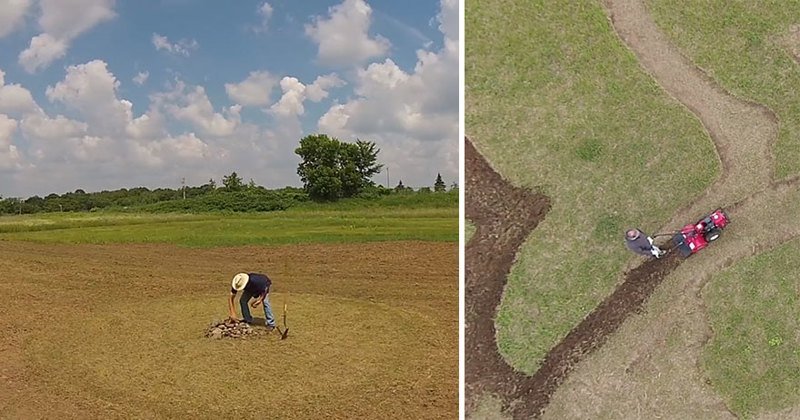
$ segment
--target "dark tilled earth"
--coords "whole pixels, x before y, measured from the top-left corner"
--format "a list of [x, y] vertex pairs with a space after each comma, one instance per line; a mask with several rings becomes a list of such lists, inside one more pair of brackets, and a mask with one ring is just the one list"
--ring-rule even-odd
[[263, 336], [268, 334], [273, 331], [263, 326], [251, 326], [251, 325], [241, 321], [235, 322], [229, 319], [222, 321], [214, 321], [206, 328], [205, 337], [213, 339], [233, 338], [236, 339]]
[[491, 394], [501, 399], [504, 410], [515, 418], [534, 418], [540, 416], [557, 388], [578, 363], [604, 343], [610, 334], [617, 330], [627, 317], [641, 310], [645, 302], [664, 278], [680, 264], [681, 260], [677, 253], [672, 253], [662, 259], [649, 261], [626, 273], [624, 282], [580, 323], [568, 333], [565, 338], [549, 351], [539, 369], [530, 376], [514, 370], [500, 355], [495, 341], [496, 333], [494, 320], [507, 278], [519, 247], [542, 220], [550, 209], [549, 198], [531, 190], [513, 186], [501, 177], [476, 150], [469, 139], [465, 139], [466, 197], [466, 217], [476, 224], [476, 232], [465, 248], [466, 270], [465, 310], [466, 314], [465, 336], [466, 340], [466, 396], [468, 415], [481, 395]]

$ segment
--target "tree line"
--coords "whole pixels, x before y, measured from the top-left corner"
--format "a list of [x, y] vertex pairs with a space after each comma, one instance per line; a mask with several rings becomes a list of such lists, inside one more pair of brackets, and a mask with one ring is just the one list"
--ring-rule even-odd
[[[297, 170], [304, 188], [288, 187], [270, 190], [255, 183], [252, 178], [247, 184], [236, 171], [223, 177], [219, 186], [213, 178], [199, 186], [149, 189], [145, 187], [123, 188], [111, 191], [89, 192], [80, 189], [62, 194], [53, 193], [44, 197], [34, 196], [25, 199], [0, 197], [0, 214], [27, 214], [43, 212], [68, 212], [91, 211], [108, 208], [156, 211], [268, 211], [285, 209], [297, 203], [308, 201], [323, 202], [355, 197], [374, 198], [388, 194], [446, 192], [447, 188], [439, 173], [432, 187], [423, 187], [416, 191], [403, 185], [401, 180], [395, 188], [386, 188], [373, 182], [370, 177], [380, 172], [383, 167], [377, 160], [379, 150], [373, 142], [358, 140], [354, 143], [347, 143], [323, 134], [304, 136], [295, 152], [302, 158]], [[450, 190], [458, 188], [454, 182]]]

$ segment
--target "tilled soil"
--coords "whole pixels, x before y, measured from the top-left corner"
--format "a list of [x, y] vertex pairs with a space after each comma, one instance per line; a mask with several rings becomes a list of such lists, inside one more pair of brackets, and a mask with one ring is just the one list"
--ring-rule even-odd
[[[311, 244], [209, 248], [186, 248], [163, 244], [79, 245], [0, 241], [0, 330], [0, 418], [380, 418], [388, 413], [399, 418], [455, 418], [458, 413], [458, 244], [414, 241], [341, 244]], [[286, 341], [275, 330], [271, 336], [213, 339], [202, 336], [212, 320], [226, 316], [231, 275], [241, 271], [261, 271], [271, 275], [274, 312], [283, 328], [282, 305], [288, 297], [292, 332]], [[255, 333], [266, 331], [259, 314], [255, 314]], [[257, 403], [276, 400], [279, 404]]]
[[269, 334], [272, 330], [266, 327], [254, 327], [242, 321], [232, 321], [229, 319], [224, 321], [214, 321], [206, 328], [205, 337], [213, 339], [221, 339], [226, 338], [239, 339], [263, 336]]
[[623, 283], [547, 354], [540, 368], [531, 377], [515, 370], [500, 356], [496, 343], [494, 320], [496, 308], [500, 302], [505, 284], [516, 254], [523, 241], [544, 217], [550, 208], [549, 199], [542, 194], [512, 186], [490, 167], [469, 140], [465, 139], [466, 197], [466, 216], [476, 224], [476, 233], [466, 247], [465, 333], [466, 341], [466, 399], [471, 411], [481, 395], [493, 394], [502, 400], [503, 409], [515, 418], [528, 418], [540, 416], [555, 390], [578, 363], [604, 343], [610, 334], [617, 330], [627, 317], [641, 309], [648, 298], [665, 277], [680, 264], [681, 260], [676, 252], [661, 259], [649, 261], [627, 273]]

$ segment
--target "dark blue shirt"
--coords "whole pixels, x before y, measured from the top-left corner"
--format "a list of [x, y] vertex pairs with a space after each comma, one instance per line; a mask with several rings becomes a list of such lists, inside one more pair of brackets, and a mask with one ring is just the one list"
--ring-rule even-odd
[[651, 255], [652, 246], [646, 236], [642, 231], [637, 229], [639, 235], [634, 241], [626, 237], [626, 244], [629, 249], [634, 252], [638, 254], [647, 256]]
[[[247, 292], [253, 296], [259, 296], [264, 294], [269, 293], [269, 289], [271, 285], [271, 281], [265, 274], [255, 273], [248, 273], [249, 279], [242, 292]], [[231, 288], [231, 293], [236, 295], [237, 291], [235, 289]]]

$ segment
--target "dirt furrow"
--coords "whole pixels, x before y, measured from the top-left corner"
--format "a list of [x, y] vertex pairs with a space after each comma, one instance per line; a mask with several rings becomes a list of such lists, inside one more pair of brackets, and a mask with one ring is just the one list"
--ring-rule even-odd
[[476, 223], [477, 229], [465, 250], [465, 358], [466, 400], [474, 403], [479, 396], [488, 393], [504, 396], [511, 394], [526, 376], [513, 370], [499, 354], [495, 341], [495, 313], [502, 296], [507, 276], [512, 266], [518, 249], [530, 233], [544, 217], [550, 207], [549, 198], [531, 191], [512, 186], [493, 170], [468, 139], [465, 139], [465, 156], [466, 178], [465, 205], [466, 217]]

